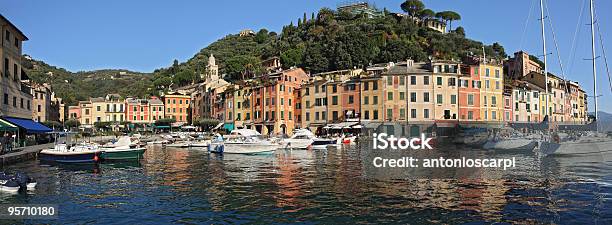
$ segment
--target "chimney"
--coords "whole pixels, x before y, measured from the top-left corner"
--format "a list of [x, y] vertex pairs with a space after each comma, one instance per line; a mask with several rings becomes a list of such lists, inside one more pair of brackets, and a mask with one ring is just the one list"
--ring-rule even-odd
[[410, 59], [408, 59], [407, 62], [406, 66], [409, 67], [413, 67], [414, 63], [414, 60]]

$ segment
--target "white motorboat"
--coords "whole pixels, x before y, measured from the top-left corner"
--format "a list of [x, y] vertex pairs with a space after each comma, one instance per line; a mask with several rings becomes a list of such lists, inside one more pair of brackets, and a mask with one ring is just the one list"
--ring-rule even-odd
[[140, 143], [138, 138], [132, 137], [124, 136], [115, 142], [108, 143], [99, 148], [103, 151], [102, 158], [105, 160], [130, 160], [134, 159], [137, 160], [142, 159], [145, 152], [146, 148], [142, 147]]
[[10, 180], [0, 180], [0, 191], [5, 192], [13, 193], [17, 193], [21, 188], [21, 187], [18, 183], [18, 182], [12, 179]]
[[81, 143], [74, 146], [70, 146], [66, 144], [56, 144], [53, 149], [43, 149], [39, 154], [39, 158], [41, 161], [45, 161], [63, 163], [97, 163], [102, 152], [96, 144], [90, 143]]
[[200, 141], [195, 141], [190, 143], [189, 147], [201, 148], [205, 148], [209, 146], [211, 144], [211, 140], [202, 140]]
[[342, 143], [341, 140], [342, 142], [341, 138], [335, 138], [337, 139], [331, 138], [315, 138], [314, 140], [313, 138], [313, 142], [311, 145], [313, 150], [325, 150], [329, 148], [340, 148]]
[[216, 153], [239, 154], [253, 154], [273, 152], [281, 146], [264, 139], [262, 135], [258, 132], [254, 130], [246, 129], [237, 129], [232, 131], [232, 132], [221, 140], [216, 140], [211, 143], [208, 147], [208, 151]]
[[552, 138], [542, 141], [540, 145], [539, 151], [543, 156], [552, 155], [571, 155], [575, 156], [596, 154], [605, 156], [606, 160], [612, 159], [612, 139], [600, 133], [593, 133], [578, 137], [570, 137], [572, 136], [562, 137], [565, 135], [553, 134]]
[[146, 143], [149, 145], [153, 145], [166, 144], [171, 143], [167, 140], [156, 140], [154, 141], [150, 141]]
[[179, 141], [174, 143], [168, 144], [166, 144], [166, 147], [181, 148], [186, 148], [190, 147], [191, 143], [190, 141]]
[[481, 147], [487, 142], [489, 138], [489, 134], [487, 130], [483, 128], [470, 128], [460, 131], [453, 141], [456, 144], [462, 144], [466, 145], [470, 147], [480, 148]]
[[496, 138], [489, 140], [483, 145], [483, 149], [491, 150], [492, 149], [500, 150], [523, 151], [532, 151], [536, 147], [537, 143], [535, 140], [528, 139], [515, 137], [516, 138]]
[[281, 145], [285, 148], [292, 149], [305, 149], [309, 147], [313, 142], [316, 137], [312, 132], [306, 129], [296, 129], [291, 137], [283, 140]]
[[493, 137], [488, 139], [488, 141], [483, 145], [483, 149], [490, 150], [495, 149], [495, 150], [518, 151], [532, 151], [538, 144], [536, 140], [537, 136], [532, 135], [528, 135], [518, 132], [512, 128], [506, 127], [508, 128], [503, 128], [494, 132]]
[[30, 177], [24, 173], [19, 172], [13, 175], [6, 174], [5, 172], [0, 172], [0, 190], [10, 192], [18, 192], [20, 188], [24, 188], [27, 190], [34, 190], [37, 184], [36, 180]]

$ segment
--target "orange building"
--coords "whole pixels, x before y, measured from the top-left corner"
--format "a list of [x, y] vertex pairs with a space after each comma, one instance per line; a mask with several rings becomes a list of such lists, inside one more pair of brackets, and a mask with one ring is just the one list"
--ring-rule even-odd
[[255, 129], [265, 135], [278, 134], [290, 134], [296, 126], [294, 118], [295, 93], [295, 89], [300, 87], [302, 83], [308, 80], [309, 76], [301, 68], [293, 68], [271, 73], [259, 77], [262, 81], [260, 86], [254, 87], [254, 119]]
[[474, 65], [462, 67], [462, 73], [459, 79], [459, 120], [467, 122], [482, 121], [480, 109], [480, 93], [481, 83], [479, 73], [479, 67]]
[[162, 98], [164, 102], [165, 110], [165, 118], [171, 118], [175, 119], [177, 123], [187, 123], [191, 122], [190, 115], [190, 102], [191, 96], [182, 94], [176, 92], [172, 92], [164, 95]]

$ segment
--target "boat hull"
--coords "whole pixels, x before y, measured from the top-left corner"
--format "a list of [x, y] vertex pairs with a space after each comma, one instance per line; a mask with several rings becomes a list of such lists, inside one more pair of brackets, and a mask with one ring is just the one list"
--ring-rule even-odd
[[186, 148], [190, 147], [190, 144], [188, 143], [176, 143], [172, 144], [167, 144], [166, 147], [181, 148]]
[[544, 155], [573, 155], [577, 156], [581, 155], [598, 154], [612, 155], [612, 141], [604, 141], [582, 142], [564, 142], [558, 143], [546, 141], [543, 141], [540, 146], [540, 152]]
[[20, 188], [19, 186], [14, 187], [12, 186], [8, 186], [0, 185], [0, 191], [5, 192], [11, 193], [15, 193], [19, 192]]
[[209, 152], [215, 153], [232, 154], [254, 154], [269, 153], [274, 151], [280, 147], [278, 145], [270, 144], [254, 144], [250, 143], [246, 144], [242, 143], [212, 143], [208, 148]]
[[341, 145], [338, 140], [328, 139], [316, 139], [318, 140], [314, 140], [311, 146], [312, 146], [312, 149], [319, 150], [324, 150], [328, 148], [337, 148]]
[[525, 139], [512, 139], [508, 140], [501, 140], [495, 141], [491, 140], [484, 144], [483, 148], [486, 149], [504, 150], [513, 151], [531, 151], [536, 147], [537, 143], [536, 141]]
[[68, 154], [49, 152], [41, 151], [38, 156], [41, 161], [51, 162], [64, 163], [97, 163], [99, 159], [100, 152], [77, 152]]
[[104, 151], [101, 158], [104, 160], [137, 160], [142, 159], [144, 154], [146, 150], [146, 148], [134, 148], [136, 149], [115, 150], [102, 150]]
[[288, 149], [307, 149], [313, 142], [312, 140], [304, 139], [296, 140], [298, 139], [287, 139], [283, 141], [285, 142], [283, 145], [283, 146]]

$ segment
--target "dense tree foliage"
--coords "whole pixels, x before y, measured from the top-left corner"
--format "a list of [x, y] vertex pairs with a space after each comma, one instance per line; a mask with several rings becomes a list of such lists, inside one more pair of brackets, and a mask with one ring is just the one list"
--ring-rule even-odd
[[[283, 27], [281, 33], [277, 34], [264, 29], [251, 36], [229, 35], [205, 48], [185, 63], [165, 69], [158, 70], [153, 82], [157, 87], [168, 86], [168, 80], [158, 74], [170, 75], [177, 70], [188, 70], [203, 71], [209, 55], [214, 54], [223, 74], [230, 80], [241, 79], [246, 75], [261, 74], [260, 61], [273, 56], [279, 56], [282, 64], [285, 68], [293, 66], [301, 67], [313, 73], [352, 68], [362, 68], [375, 63], [412, 59], [420, 61], [428, 60], [428, 56], [445, 59], [460, 59], [471, 54], [481, 55], [484, 46], [487, 56], [502, 58], [506, 57], [503, 47], [497, 43], [488, 47], [482, 43], [465, 38], [465, 29], [459, 26], [455, 31], [445, 34], [420, 26], [412, 17], [399, 17], [385, 11], [385, 17], [370, 18], [345, 12], [337, 12], [328, 8], [323, 8], [309, 19], [306, 15], [298, 19], [297, 25], [291, 24]], [[402, 9], [416, 18], [425, 19], [439, 19], [443, 22], [450, 22], [461, 19], [460, 15], [452, 11], [435, 12], [429, 9], [419, 0], [409, 0], [401, 4]]]
[[193, 125], [201, 127], [203, 130], [208, 131], [218, 125], [218, 124], [222, 122], [216, 119], [211, 119], [205, 118], [194, 122]]
[[67, 128], [73, 128], [78, 127], [80, 126], [80, 122], [78, 120], [74, 119], [69, 119], [64, 122], [64, 126]]

